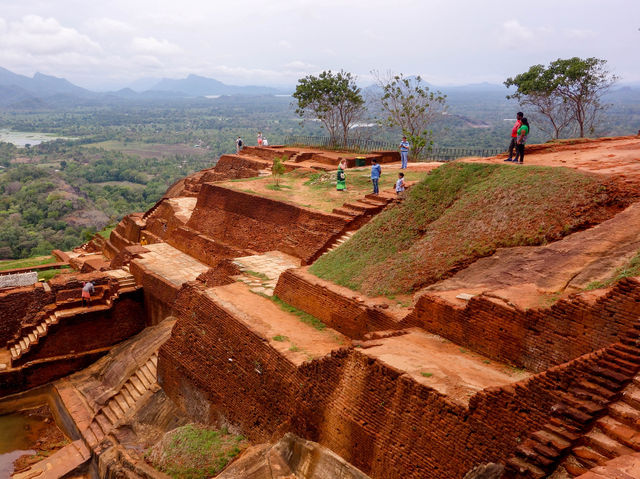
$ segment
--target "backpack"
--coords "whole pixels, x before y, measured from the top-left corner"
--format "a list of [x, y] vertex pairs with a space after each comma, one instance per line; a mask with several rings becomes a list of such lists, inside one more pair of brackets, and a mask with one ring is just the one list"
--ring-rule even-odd
[[240, 148], [241, 146], [242, 148], [243, 144], [242, 140], [239, 139], [237, 143]]

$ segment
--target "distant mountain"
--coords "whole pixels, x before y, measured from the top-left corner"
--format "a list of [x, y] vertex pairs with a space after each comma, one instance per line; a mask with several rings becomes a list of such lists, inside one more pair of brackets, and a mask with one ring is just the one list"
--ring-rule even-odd
[[179, 92], [189, 96], [228, 95], [235, 95], [239, 94], [250, 95], [267, 95], [283, 93], [282, 91], [274, 88], [259, 86], [235, 86], [225, 84], [217, 80], [192, 74], [184, 79], [163, 79], [149, 90], [155, 91]]
[[65, 79], [37, 73], [31, 78], [23, 75], [16, 74], [6, 69], [0, 67], [0, 86], [5, 87], [16, 87], [28, 92], [37, 98], [45, 98], [59, 94], [69, 94], [83, 98], [96, 97], [98, 94], [77, 86], [73, 84]]

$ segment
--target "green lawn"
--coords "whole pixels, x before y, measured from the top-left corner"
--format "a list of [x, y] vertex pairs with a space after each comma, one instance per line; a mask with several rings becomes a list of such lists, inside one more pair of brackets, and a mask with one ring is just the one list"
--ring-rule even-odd
[[22, 268], [26, 268], [34, 266], [49, 264], [54, 263], [59, 261], [53, 256], [48, 255], [15, 260], [4, 260], [0, 261], [0, 270], [4, 270]]

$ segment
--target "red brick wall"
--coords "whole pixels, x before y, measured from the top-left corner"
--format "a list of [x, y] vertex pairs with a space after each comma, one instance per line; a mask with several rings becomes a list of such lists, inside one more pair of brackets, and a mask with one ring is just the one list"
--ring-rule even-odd
[[130, 272], [136, 278], [136, 283], [142, 285], [144, 293], [144, 300], [146, 320], [147, 326], [158, 324], [160, 322], [170, 315], [175, 299], [180, 287], [168, 281], [154, 273], [143, 268], [141, 264], [134, 259], [130, 264]]
[[511, 455], [518, 442], [546, 422], [558, 391], [564, 390], [591, 365], [598, 354], [588, 355], [511, 386], [482, 391], [472, 398], [468, 408], [451, 402], [439, 393], [414, 381], [407, 375], [355, 349], [337, 351], [322, 359], [308, 362], [297, 368], [243, 324], [201, 292], [192, 282], [177, 298], [175, 312], [178, 318], [170, 338], [160, 350], [159, 377], [165, 392], [175, 401], [197, 417], [213, 423], [230, 425], [254, 441], [265, 441], [289, 431], [325, 445], [373, 477], [382, 479], [409, 478], [457, 479], [473, 466], [481, 463], [504, 460]]
[[167, 243], [206, 264], [212, 266], [218, 263], [221, 258], [233, 258], [247, 255], [248, 253], [238, 248], [231, 246], [225, 245], [188, 227], [182, 227], [175, 230], [167, 239]]
[[89, 312], [77, 314], [72, 317], [61, 319], [59, 323], [50, 327], [46, 336], [42, 339], [17, 361], [17, 365], [24, 364], [35, 360], [82, 353], [111, 346], [140, 332], [145, 326], [145, 314], [143, 304], [142, 291], [135, 291], [119, 297], [108, 310]]
[[296, 256], [304, 260], [310, 258], [332, 237], [342, 231], [348, 220], [341, 216], [323, 213], [247, 193], [232, 190], [208, 183], [203, 185], [194, 211], [187, 226], [215, 239], [241, 248], [264, 252], [276, 249]]
[[513, 308], [482, 296], [472, 298], [465, 307], [460, 308], [434, 295], [425, 294], [417, 300], [413, 318], [425, 329], [493, 359], [536, 371], [540, 371], [604, 347], [618, 340], [621, 333], [637, 322], [640, 315], [640, 283], [635, 279], [625, 279], [616, 284], [609, 293], [592, 302], [587, 302], [579, 295], [558, 302], [549, 308], [533, 309], [525, 311]]
[[38, 283], [33, 286], [18, 288], [14, 288], [0, 293], [0, 347], [4, 347], [8, 341], [14, 339], [19, 333], [23, 326], [33, 323], [33, 319], [41, 310], [45, 305], [54, 301], [54, 295], [51, 293], [46, 293], [42, 285]]
[[368, 307], [354, 299], [332, 290], [325, 286], [318, 280], [308, 273], [298, 270], [288, 270], [281, 275], [274, 293], [280, 298], [299, 309], [304, 311], [319, 319], [327, 325], [354, 339], [360, 339], [369, 332], [385, 330], [394, 330], [408, 327], [407, 323], [394, 321], [392, 317], [381, 311]]

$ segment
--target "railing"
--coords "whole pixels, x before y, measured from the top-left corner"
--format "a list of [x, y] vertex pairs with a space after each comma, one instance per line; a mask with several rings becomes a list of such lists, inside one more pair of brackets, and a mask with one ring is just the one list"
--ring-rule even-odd
[[[294, 135], [285, 137], [284, 145], [291, 146], [307, 146], [333, 149], [350, 150], [356, 152], [367, 152], [385, 150], [397, 151], [399, 147], [399, 142], [384, 141], [358, 138], [352, 139], [348, 139], [346, 143], [342, 142], [335, 143], [331, 141], [329, 137], [305, 136]], [[418, 161], [451, 161], [458, 158], [469, 157], [488, 157], [497, 155], [505, 151], [499, 148], [455, 148], [435, 147], [430, 149], [424, 149]]]

